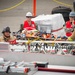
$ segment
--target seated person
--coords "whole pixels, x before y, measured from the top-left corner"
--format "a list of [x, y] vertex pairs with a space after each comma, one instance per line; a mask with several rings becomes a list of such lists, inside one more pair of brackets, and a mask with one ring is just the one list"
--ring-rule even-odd
[[28, 30], [32, 30], [36, 29], [36, 25], [35, 25], [34, 21], [31, 20], [33, 16], [32, 17], [32, 13], [28, 12], [26, 15], [26, 20], [24, 22], [24, 29]]
[[[4, 28], [2, 32], [3, 34], [0, 38], [0, 42], [8, 42], [16, 40], [16, 37], [10, 35], [11, 32], [9, 27], [5, 27], [7, 28]], [[15, 42], [14, 41], [14, 43], [15, 43]]]
[[23, 29], [22, 34], [27, 34], [27, 36], [32, 36], [33, 33], [33, 37], [35, 35], [37, 31], [36, 28], [36, 23], [35, 25], [34, 21], [30, 20], [33, 18], [32, 13], [28, 12], [27, 14], [26, 12], [26, 20], [24, 22], [24, 27], [23, 25], [24, 31]]

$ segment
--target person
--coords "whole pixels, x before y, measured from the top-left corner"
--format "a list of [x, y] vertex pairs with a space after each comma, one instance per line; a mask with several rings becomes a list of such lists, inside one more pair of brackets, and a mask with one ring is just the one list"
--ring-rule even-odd
[[[34, 38], [38, 31], [35, 23], [35, 22], [31, 20], [33, 17], [31, 12], [27, 12], [26, 15], [26, 20], [24, 22], [23, 31], [22, 32], [22, 36], [24, 33], [26, 37], [32, 37], [33, 36]], [[32, 36], [32, 34], [33, 34], [33, 35]]]
[[19, 33], [21, 34], [23, 29], [23, 23], [22, 25], [21, 23], [20, 28], [18, 32]]
[[75, 27], [74, 30], [71, 36], [69, 37], [68, 37], [67, 41], [75, 41]]
[[[11, 40], [12, 41], [16, 40], [16, 37], [9, 34], [11, 33], [10, 28], [11, 27], [5, 27], [2, 32], [3, 35], [0, 37], [0, 42], [9, 42], [9, 44]], [[15, 42], [14, 41], [14, 43], [15, 43]]]
[[34, 21], [31, 20], [33, 17], [31, 12], [27, 12], [26, 15], [26, 20], [24, 22], [24, 30], [32, 30], [36, 29], [36, 23], [35, 25]]
[[65, 30], [66, 32], [66, 36], [69, 37], [71, 36], [74, 29], [75, 23], [75, 12], [70, 12], [69, 17], [69, 21], [66, 22]]

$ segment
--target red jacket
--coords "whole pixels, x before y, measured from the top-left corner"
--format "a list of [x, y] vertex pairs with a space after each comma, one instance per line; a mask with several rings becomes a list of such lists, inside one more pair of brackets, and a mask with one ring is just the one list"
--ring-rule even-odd
[[26, 27], [27, 30], [31, 30], [36, 29], [36, 25], [35, 25], [34, 21], [31, 21], [31, 25], [28, 25], [30, 24], [26, 21], [24, 21], [24, 30]]
[[[66, 24], [66, 28], [73, 28], [71, 23], [69, 22], [71, 21], [67, 21]], [[72, 32], [66, 32], [66, 36], [68, 37], [72, 35]], [[75, 22], [74, 20], [74, 24], [75, 26]]]

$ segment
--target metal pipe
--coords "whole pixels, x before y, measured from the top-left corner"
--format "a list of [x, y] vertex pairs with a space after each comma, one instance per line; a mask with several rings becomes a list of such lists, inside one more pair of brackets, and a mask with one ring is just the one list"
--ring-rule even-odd
[[36, 14], [36, 0], [33, 0], [33, 15], [35, 18]]

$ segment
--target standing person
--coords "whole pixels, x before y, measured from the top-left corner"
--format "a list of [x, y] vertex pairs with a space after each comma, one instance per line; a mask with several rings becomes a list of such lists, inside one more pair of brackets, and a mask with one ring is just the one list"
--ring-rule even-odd
[[[8, 42], [16, 40], [16, 37], [10, 35], [11, 32], [9, 27], [7, 27], [3, 29], [2, 34], [3, 34], [0, 38], [0, 42]], [[14, 41], [14, 43], [15, 43], [15, 42]]]
[[31, 20], [33, 17], [31, 12], [27, 12], [26, 15], [26, 20], [24, 22], [24, 29], [27, 30], [32, 30], [36, 29], [36, 25], [35, 25], [34, 21]]
[[75, 23], [75, 12], [70, 12], [69, 17], [69, 21], [66, 22], [66, 26], [65, 29], [67, 38], [68, 37], [70, 37], [71, 36], [73, 31], [74, 31]]

